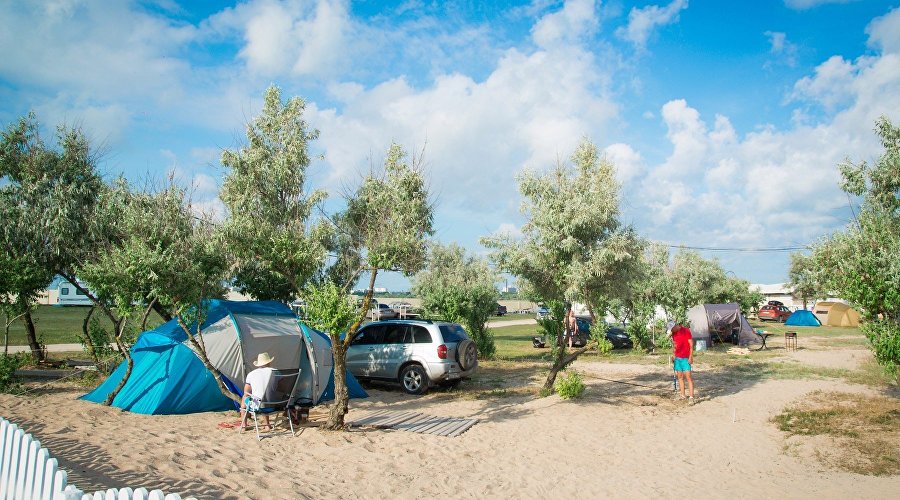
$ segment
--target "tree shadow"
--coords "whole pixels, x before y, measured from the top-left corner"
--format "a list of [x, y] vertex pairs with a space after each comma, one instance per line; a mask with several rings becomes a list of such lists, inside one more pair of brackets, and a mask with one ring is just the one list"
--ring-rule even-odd
[[[183, 497], [190, 496], [205, 498], [237, 499], [241, 497], [230, 492], [221, 490], [198, 480], [175, 480], [161, 477], [152, 473], [144, 473], [132, 470], [122, 470], [113, 465], [113, 457], [101, 448], [65, 435], [50, 434], [44, 435], [45, 425], [25, 419], [18, 425], [40, 440], [42, 446], [48, 449], [50, 456], [57, 459], [59, 468], [67, 471], [69, 484], [73, 484], [84, 492], [89, 493], [115, 488], [120, 489], [126, 487], [136, 488], [143, 487], [149, 490], [160, 489], [166, 494], [177, 493]], [[154, 459], [148, 455], [148, 460]]]

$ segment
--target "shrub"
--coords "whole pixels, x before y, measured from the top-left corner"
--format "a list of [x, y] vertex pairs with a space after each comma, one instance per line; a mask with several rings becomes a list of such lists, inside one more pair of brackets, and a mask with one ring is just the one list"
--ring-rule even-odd
[[613, 349], [613, 345], [606, 337], [605, 332], [606, 328], [595, 328], [590, 331], [591, 342], [597, 344], [597, 355], [600, 356], [608, 354]]
[[585, 387], [581, 375], [576, 371], [569, 372], [563, 377], [558, 378], [555, 384], [556, 392], [564, 399], [578, 398], [583, 394]]
[[22, 388], [20, 379], [15, 375], [15, 371], [23, 366], [32, 362], [32, 356], [28, 353], [17, 353], [12, 355], [4, 354], [0, 355], [0, 392], [11, 393], [16, 393], [21, 392]]
[[861, 330], [866, 336], [875, 354], [876, 360], [891, 374], [896, 377], [900, 376], [900, 325], [889, 320], [874, 320], [865, 322], [861, 326]]
[[639, 349], [649, 353], [652, 349], [653, 341], [651, 333], [645, 324], [638, 322], [630, 322], [625, 329], [627, 334], [632, 341], [634, 349]]

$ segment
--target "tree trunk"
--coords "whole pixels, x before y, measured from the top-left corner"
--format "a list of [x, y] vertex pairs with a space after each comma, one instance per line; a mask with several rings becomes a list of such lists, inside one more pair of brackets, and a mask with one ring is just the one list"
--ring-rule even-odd
[[347, 348], [366, 316], [374, 291], [374, 286], [377, 274], [377, 269], [370, 269], [371, 275], [368, 289], [361, 306], [358, 318], [346, 333], [343, 342], [338, 339], [336, 332], [331, 332], [333, 357], [335, 390], [335, 399], [324, 428], [331, 430], [339, 430], [345, 427], [344, 417], [349, 409], [349, 394], [346, 384], [346, 362], [345, 358]]
[[331, 334], [332, 339], [334, 362], [334, 381], [335, 395], [334, 402], [330, 408], [325, 426], [325, 430], [339, 430], [343, 429], [345, 424], [344, 417], [347, 413], [349, 409], [349, 394], [346, 382], [346, 368], [345, 357], [346, 349], [336, 334]]
[[111, 405], [117, 395], [127, 382], [133, 368], [133, 360], [128, 349], [126, 349], [121, 340], [122, 335], [125, 327], [125, 322], [124, 318], [120, 318], [118, 321], [114, 321], [113, 324], [115, 335], [115, 339], [117, 347], [126, 360], [126, 370], [122, 378], [116, 388], [108, 394], [106, 399], [103, 404], [109, 406]]
[[83, 322], [82, 332], [83, 334], [83, 340], [86, 348], [93, 361], [96, 368], [102, 372], [101, 362], [97, 353], [91, 337], [89, 333], [89, 328], [90, 320], [97, 306], [91, 306]]
[[161, 305], [155, 298], [151, 303], [155, 312], [157, 312], [164, 321], [165, 322], [171, 321], [173, 317], [168, 310]]
[[[157, 298], [154, 298], [146, 309], [142, 317], [140, 329], [141, 333], [142, 332], [146, 331], [146, 325], [149, 318], [150, 312], [155, 309], [158, 304]], [[170, 318], [165, 321], [168, 321], [172, 318]]]
[[229, 390], [222, 379], [222, 375], [211, 363], [208, 358], [203, 344], [202, 339], [198, 341], [197, 337], [201, 335], [200, 325], [203, 321], [198, 321], [198, 330], [195, 336], [183, 321], [182, 317], [178, 314], [177, 318], [179, 324], [188, 337], [189, 340], [194, 347], [196, 352], [207, 369], [213, 375], [217, 385], [221, 393], [236, 403], [240, 403], [241, 397]]
[[27, 334], [27, 337], [32, 354], [38, 362], [44, 361], [45, 356], [43, 351], [37, 340], [36, 329], [30, 311], [26, 310], [22, 316], [22, 320], [25, 326]]
[[[564, 320], [564, 327], [562, 331], [558, 336], [558, 345], [562, 345], [558, 349], [556, 357], [541, 392], [552, 392], [554, 387], [556, 377], [560, 371], [573, 362], [583, 353], [589, 348], [589, 341], [582, 347], [570, 352], [567, 351], [567, 340], [569, 333], [568, 319]], [[592, 318], [595, 316], [589, 305], [589, 312]], [[566, 310], [566, 318], [568, 318], [569, 309]]]

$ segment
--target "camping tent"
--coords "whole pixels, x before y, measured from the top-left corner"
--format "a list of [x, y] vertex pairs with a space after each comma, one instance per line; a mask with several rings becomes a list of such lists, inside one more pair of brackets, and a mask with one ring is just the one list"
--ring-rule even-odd
[[785, 322], [785, 326], [810, 326], [817, 327], [821, 326], [821, 323], [817, 317], [811, 312], [804, 309], [800, 309], [791, 314]]
[[859, 325], [860, 313], [843, 302], [820, 301], [816, 303], [814, 307], [814, 312], [816, 316], [820, 321], [822, 325], [831, 326], [836, 326], [855, 327]]
[[713, 331], [718, 331], [723, 338], [734, 341], [741, 345], [761, 342], [760, 338], [753, 330], [735, 302], [726, 304], [703, 304], [695, 306], [688, 310], [687, 315], [694, 340], [705, 340], [707, 346], [711, 345]]
[[[301, 369], [293, 395], [294, 402], [306, 406], [311, 406], [334, 398], [332, 351], [329, 337], [300, 323], [287, 306], [275, 301], [257, 302], [210, 300], [206, 303], [206, 317], [201, 329], [201, 334], [209, 362], [220, 372], [227, 387], [236, 394], [241, 394], [247, 372], [253, 369], [252, 362], [263, 351], [274, 355], [275, 360], [270, 366], [276, 369]], [[204, 366], [177, 320], [173, 319], [155, 329], [142, 333], [131, 349], [134, 365], [127, 382], [113, 401], [113, 406], [137, 413], [152, 414], [179, 414], [232, 409], [237, 407], [233, 401], [221, 394], [213, 376]], [[127, 367], [124, 361], [99, 387], [81, 398], [88, 401], [101, 403], [121, 380]], [[347, 382], [351, 397], [367, 397], [366, 393], [348, 371]]]

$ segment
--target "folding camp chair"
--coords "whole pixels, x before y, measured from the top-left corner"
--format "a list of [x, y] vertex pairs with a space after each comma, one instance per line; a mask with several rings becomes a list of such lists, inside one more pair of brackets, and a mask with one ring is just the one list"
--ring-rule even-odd
[[[245, 428], [248, 415], [252, 415], [258, 440], [262, 439], [259, 428], [258, 419], [258, 414], [274, 414], [285, 417], [289, 424], [292, 436], [295, 436], [291, 411], [289, 404], [298, 380], [299, 368], [290, 370], [273, 370], [263, 398], [253, 396], [248, 404], [241, 422], [241, 432]], [[275, 421], [271, 421], [270, 426], [270, 432], [274, 432]]]

